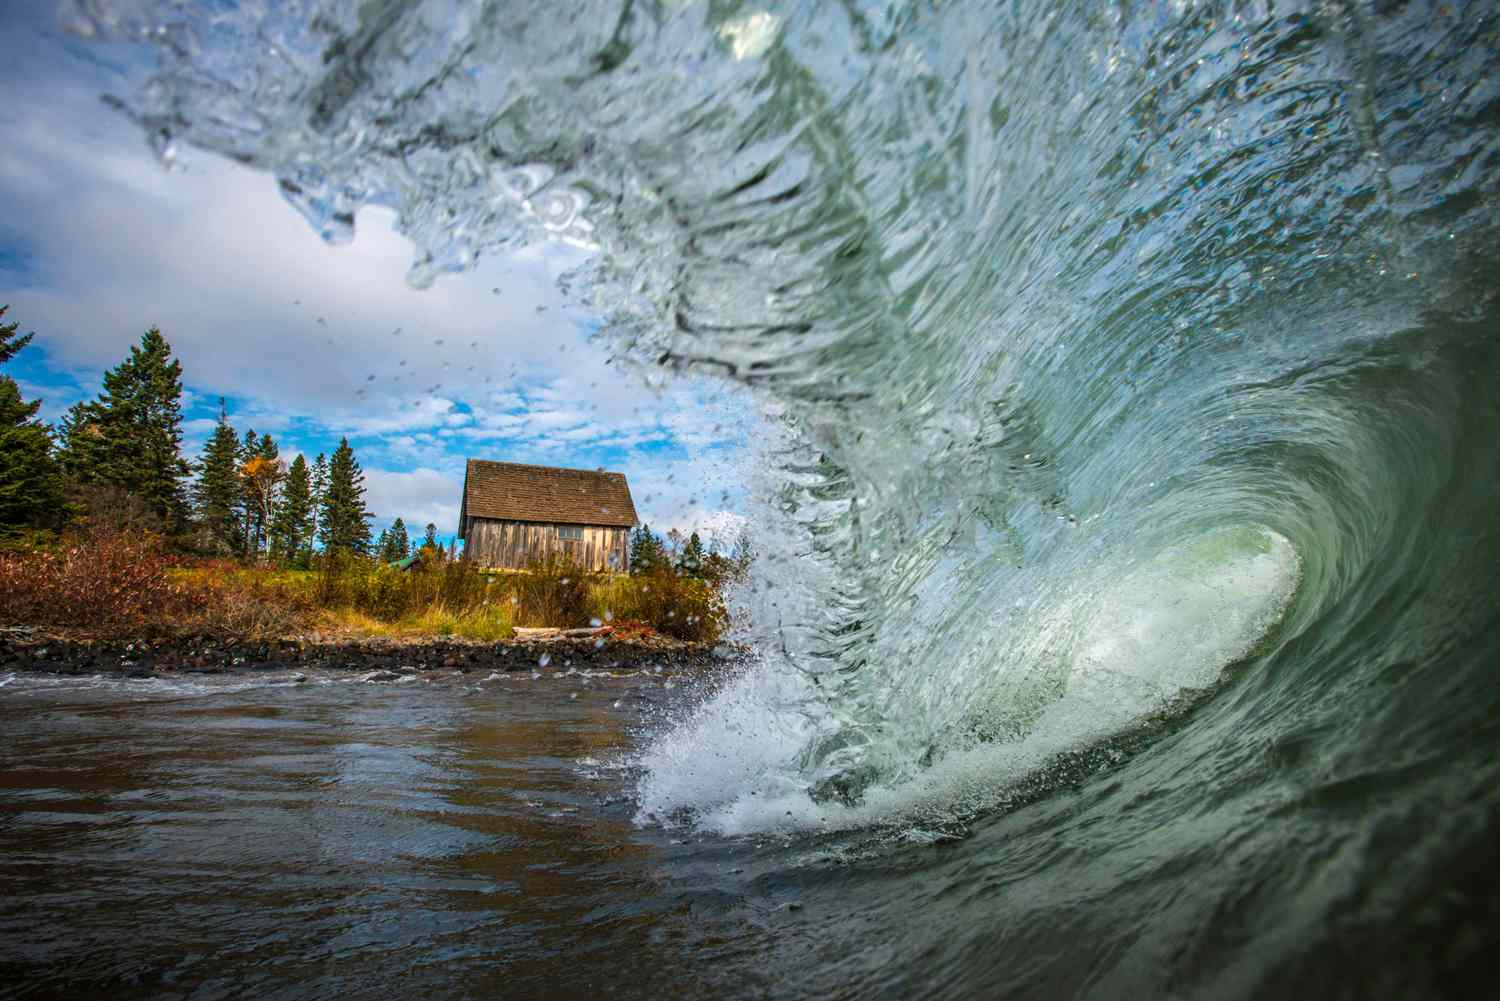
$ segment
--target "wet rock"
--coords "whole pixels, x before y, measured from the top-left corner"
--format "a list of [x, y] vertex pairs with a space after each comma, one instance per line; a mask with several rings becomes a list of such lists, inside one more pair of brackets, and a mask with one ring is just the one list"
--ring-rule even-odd
[[307, 675], [299, 672], [291, 675], [290, 680], [295, 683], [306, 683], [308, 679]]
[[370, 672], [362, 677], [360, 680], [371, 683], [389, 683], [397, 681], [401, 679], [402, 675], [394, 671], [381, 669]]

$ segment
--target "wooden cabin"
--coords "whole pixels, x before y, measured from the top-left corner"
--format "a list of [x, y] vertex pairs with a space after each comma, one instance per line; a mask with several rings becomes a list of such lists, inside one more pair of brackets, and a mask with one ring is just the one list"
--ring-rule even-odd
[[458, 535], [465, 542], [464, 558], [491, 568], [524, 569], [529, 562], [557, 554], [567, 556], [589, 571], [629, 572], [629, 533], [638, 521], [626, 477], [618, 472], [572, 469], [470, 459], [467, 463]]

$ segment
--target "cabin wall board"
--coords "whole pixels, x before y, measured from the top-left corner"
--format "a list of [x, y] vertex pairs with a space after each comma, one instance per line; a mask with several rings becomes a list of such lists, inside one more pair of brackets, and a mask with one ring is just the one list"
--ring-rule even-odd
[[[561, 526], [549, 523], [508, 521], [468, 517], [465, 534], [464, 558], [486, 567], [522, 569], [533, 559], [541, 560], [552, 554], [569, 556], [588, 571], [628, 571], [629, 528], [607, 526]], [[581, 528], [583, 538], [577, 541], [561, 539], [558, 530], [563, 527]]]

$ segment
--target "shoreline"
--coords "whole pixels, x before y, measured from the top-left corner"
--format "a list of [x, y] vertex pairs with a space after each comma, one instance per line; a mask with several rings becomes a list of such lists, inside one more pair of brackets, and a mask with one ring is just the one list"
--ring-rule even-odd
[[632, 670], [658, 667], [679, 670], [706, 667], [726, 658], [725, 647], [654, 637], [647, 641], [607, 637], [530, 639], [489, 642], [437, 636], [405, 637], [330, 636], [319, 634], [253, 641], [205, 635], [106, 638], [24, 627], [0, 628], [0, 670], [59, 675], [116, 674], [128, 678], [238, 674], [304, 669], [388, 673], [391, 681], [403, 675], [444, 671], [465, 674], [476, 671], [565, 671], [571, 668]]

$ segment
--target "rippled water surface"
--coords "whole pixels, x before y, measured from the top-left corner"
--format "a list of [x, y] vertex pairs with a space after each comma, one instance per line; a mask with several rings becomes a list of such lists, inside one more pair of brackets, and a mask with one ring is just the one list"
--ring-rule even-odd
[[777, 893], [745, 894], [751, 877], [729, 873], [732, 852], [635, 827], [623, 757], [631, 730], [669, 701], [661, 677], [528, 679], [378, 686], [336, 674], [297, 686], [270, 672], [255, 683], [8, 678], [0, 696], [0, 997], [333, 997], [712, 996], [713, 970], [696, 970], [691, 946], [705, 939], [703, 918], [736, 926], [777, 923]]
[[[419, 287], [532, 239], [562, 239], [597, 251], [574, 283], [618, 351], [659, 370], [712, 373], [748, 386], [776, 421], [761, 477], [752, 669], [632, 741], [632, 769], [600, 778], [607, 802], [543, 833], [588, 834], [622, 854], [569, 873], [555, 920], [520, 921], [523, 962], [600, 985], [605, 959], [624, 993], [676, 974], [712, 993], [860, 996], [1490, 997], [1485, 961], [1500, 943], [1494, 858], [1500, 790], [1500, 358], [1500, 12], [1486, 2], [858, 3], [596, 2], [569, 4], [461, 0], [181, 4], [167, 0], [95, 0], [68, 6], [74, 30], [154, 45], [161, 72], [121, 104], [164, 156], [187, 142], [268, 171], [324, 240], [347, 242], [363, 205], [392, 207], [416, 249], [410, 280]], [[365, 786], [376, 803], [404, 781], [465, 789], [490, 767], [527, 789], [518, 742], [483, 752], [417, 732], [391, 743], [392, 783]], [[444, 832], [531, 816], [498, 794], [418, 829]], [[362, 697], [329, 704], [338, 721], [309, 740], [388, 746], [356, 728]], [[407, 949], [408, 976], [441, 984], [445, 939]], [[507, 704], [479, 715], [466, 703], [459, 732], [510, 734]], [[456, 913], [426, 888], [379, 920]], [[432, 864], [418, 851], [372, 879], [380, 895]], [[39, 718], [28, 732], [52, 750], [68, 737]], [[609, 874], [614, 910], [578, 874]], [[57, 865], [86, 874], [90, 855], [59, 850]]]

